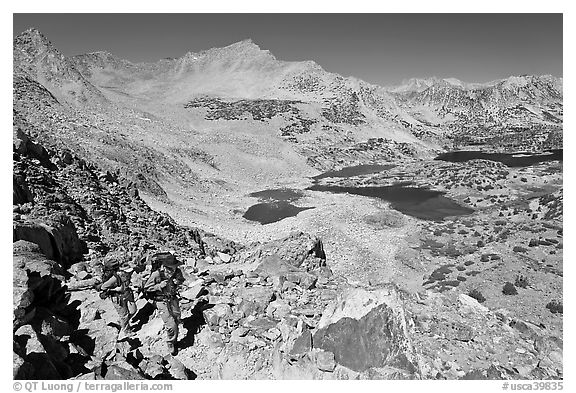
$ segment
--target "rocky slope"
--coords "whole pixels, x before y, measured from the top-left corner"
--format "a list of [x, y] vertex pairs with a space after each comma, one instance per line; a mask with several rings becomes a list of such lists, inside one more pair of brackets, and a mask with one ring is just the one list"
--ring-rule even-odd
[[55, 94], [73, 102], [84, 102], [98, 103], [104, 100], [102, 93], [83, 77], [72, 65], [71, 60], [62, 55], [52, 44], [48, 39], [35, 29], [30, 29], [14, 38], [13, 57], [15, 72], [23, 73], [50, 89]]
[[[546, 334], [546, 330], [501, 311], [493, 312], [466, 295], [425, 292], [409, 294], [390, 284], [372, 286], [349, 282], [331, 272], [321, 241], [302, 233], [264, 244], [239, 245], [195, 229], [180, 227], [168, 217], [150, 210], [139, 197], [134, 185], [70, 153], [40, 146], [19, 129], [14, 130], [14, 378], [22, 379], [81, 378], [85, 379], [196, 378], [277, 378], [352, 379], [557, 378], [562, 376], [562, 340]], [[142, 248], [172, 249], [184, 265], [186, 281], [181, 295], [183, 313], [179, 355], [170, 356], [161, 339], [162, 322], [145, 299], [138, 300], [138, 336], [117, 343], [118, 317], [109, 301], [100, 299], [92, 287], [98, 275], [103, 256], [114, 249], [134, 264]], [[440, 337], [444, 342], [442, 351], [433, 349]]]

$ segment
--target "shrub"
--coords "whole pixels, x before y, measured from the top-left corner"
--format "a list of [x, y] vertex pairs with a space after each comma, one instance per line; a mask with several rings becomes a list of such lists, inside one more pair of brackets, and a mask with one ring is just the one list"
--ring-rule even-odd
[[551, 300], [546, 306], [546, 308], [550, 310], [551, 313], [558, 313], [563, 314], [563, 304], [561, 301], [555, 300]]
[[381, 212], [371, 215], [364, 217], [364, 221], [377, 229], [394, 228], [401, 228], [404, 224], [404, 219], [402, 215], [398, 213], [391, 211], [381, 211]]
[[506, 295], [516, 295], [517, 293], [517, 291], [513, 283], [507, 282], [504, 286], [502, 292]]
[[486, 300], [485, 298], [479, 290], [475, 289], [472, 289], [467, 295], [475, 299], [480, 303], [482, 303]]
[[516, 287], [525, 288], [529, 285], [528, 278], [525, 276], [521, 274], [516, 276], [515, 282], [514, 284]]

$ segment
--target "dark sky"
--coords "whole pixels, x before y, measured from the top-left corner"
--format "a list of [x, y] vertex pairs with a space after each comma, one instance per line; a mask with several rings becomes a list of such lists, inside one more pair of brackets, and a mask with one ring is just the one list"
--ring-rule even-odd
[[562, 14], [14, 14], [14, 36], [30, 27], [36, 27], [66, 55], [105, 50], [130, 61], [153, 61], [166, 57], [178, 57], [189, 51], [195, 52], [214, 47], [224, 46], [249, 37], [263, 49], [268, 49], [280, 60], [314, 60], [327, 70], [347, 76], [352, 75], [375, 84], [390, 85], [411, 77], [453, 77], [469, 82], [482, 82], [522, 74], [550, 74], [562, 77]]

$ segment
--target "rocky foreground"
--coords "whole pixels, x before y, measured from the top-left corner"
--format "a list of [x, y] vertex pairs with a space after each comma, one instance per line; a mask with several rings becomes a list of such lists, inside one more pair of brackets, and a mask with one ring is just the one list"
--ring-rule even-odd
[[[331, 272], [331, 255], [326, 255], [321, 240], [301, 232], [267, 243], [238, 244], [195, 228], [182, 227], [166, 215], [152, 211], [140, 197], [134, 184], [60, 147], [42, 146], [32, 139], [24, 124], [13, 128], [13, 220], [14, 306], [13, 311], [14, 379], [289, 379], [562, 379], [562, 340], [545, 327], [523, 320], [504, 309], [491, 309], [464, 293], [430, 291], [409, 292], [391, 284], [359, 284]], [[162, 338], [163, 323], [147, 300], [138, 298], [137, 336], [118, 342], [118, 317], [110, 301], [101, 299], [93, 288], [103, 257], [112, 250], [123, 252], [129, 262], [141, 255], [142, 248], [172, 250], [184, 263], [185, 284], [181, 291], [182, 319], [178, 356], [169, 355]]]

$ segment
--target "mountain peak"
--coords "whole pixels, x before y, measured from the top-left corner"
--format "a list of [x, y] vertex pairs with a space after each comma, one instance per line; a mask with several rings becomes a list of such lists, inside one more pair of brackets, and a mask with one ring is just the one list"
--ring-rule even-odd
[[24, 48], [27, 47], [52, 47], [52, 43], [37, 29], [32, 27], [17, 35], [14, 39], [14, 47]]
[[255, 46], [259, 48], [257, 44], [255, 44], [253, 40], [251, 38], [247, 38], [237, 42], [230, 45], [228, 46]]
[[34, 27], [30, 27], [18, 35], [19, 36], [34, 36], [41, 37], [45, 38], [45, 37], [38, 29]]
[[229, 52], [235, 54], [243, 55], [250, 54], [266, 54], [272, 56], [268, 50], [264, 50], [259, 47], [252, 39], [248, 38], [241, 41], [236, 42], [224, 47], [220, 48], [214, 48], [209, 51]]

